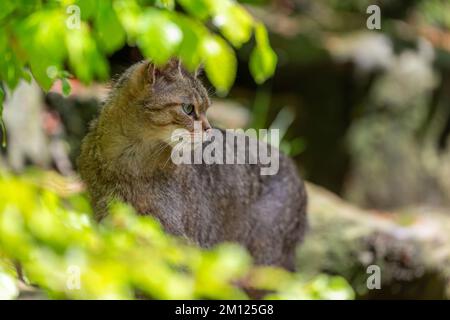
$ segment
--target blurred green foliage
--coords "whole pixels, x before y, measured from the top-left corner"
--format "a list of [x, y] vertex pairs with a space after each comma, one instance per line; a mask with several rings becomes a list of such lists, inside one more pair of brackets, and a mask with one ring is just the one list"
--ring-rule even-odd
[[169, 58], [177, 55], [192, 72], [203, 62], [207, 77], [221, 95], [226, 93], [233, 83], [236, 74], [237, 62], [233, 48], [237, 49], [250, 40], [255, 32], [255, 44], [249, 64], [251, 72], [256, 82], [261, 83], [273, 74], [277, 59], [269, 43], [266, 28], [251, 16], [244, 7], [232, 0], [97, 0], [2, 0], [0, 4], [0, 53], [2, 57], [0, 64], [0, 123], [2, 127], [1, 116], [4, 84], [13, 90], [20, 79], [31, 79], [30, 72], [44, 90], [48, 90], [55, 80], [62, 80], [65, 94], [70, 92], [70, 87], [65, 79], [71, 75], [65, 71], [66, 67], [83, 82], [89, 84], [93, 79], [106, 80], [109, 75], [109, 67], [106, 57], [127, 44], [138, 47], [145, 57], [159, 64], [165, 63]]
[[129, 299], [140, 297], [163, 299], [244, 299], [249, 298], [242, 287], [268, 290], [267, 299], [348, 299], [353, 297], [353, 291], [341, 277], [321, 276], [308, 280], [297, 274], [293, 274], [278, 268], [253, 266], [249, 254], [236, 244], [222, 244], [208, 250], [198, 248], [184, 240], [165, 234], [157, 221], [151, 217], [136, 215], [130, 207], [117, 203], [111, 207], [111, 215], [99, 225], [91, 220], [91, 209], [83, 194], [72, 185], [77, 185], [53, 173], [34, 172], [19, 177], [1, 172], [0, 177], [0, 298], [16, 298], [18, 294], [18, 275], [14, 266], [20, 263], [25, 283], [36, 286], [51, 298], [92, 299]]
[[450, 28], [450, 2], [446, 1], [438, 0], [428, 0], [420, 3], [420, 7], [419, 8], [428, 23], [436, 25], [445, 28]]

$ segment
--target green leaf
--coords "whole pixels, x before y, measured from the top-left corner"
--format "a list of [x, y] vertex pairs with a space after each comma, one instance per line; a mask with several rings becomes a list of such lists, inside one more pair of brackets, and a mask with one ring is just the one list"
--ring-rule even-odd
[[37, 59], [33, 58], [34, 59], [30, 60], [30, 65], [31, 71], [34, 77], [43, 90], [48, 91], [51, 87], [54, 81], [51, 77], [48, 76], [48, 74], [47, 69], [52, 66], [47, 65], [51, 62], [42, 62]]
[[137, 36], [139, 32], [139, 22], [141, 18], [141, 8], [135, 0], [118, 0], [113, 3], [114, 8], [117, 16], [126, 32], [128, 39], [128, 41], [135, 42]]
[[208, 32], [204, 26], [191, 19], [179, 15], [173, 18], [176, 19], [178, 25], [181, 29], [183, 33], [183, 38], [178, 49], [177, 53], [183, 62], [183, 63], [190, 71], [194, 71], [202, 61], [202, 41], [206, 34], [208, 36]]
[[17, 3], [14, 1], [5, 0], [0, 2], [0, 21], [6, 17], [10, 14], [16, 9]]
[[5, 81], [5, 82], [10, 89], [14, 89], [23, 75], [23, 72], [20, 64], [14, 55], [14, 54], [9, 48], [3, 52], [2, 59], [0, 63], [0, 78]]
[[155, 6], [161, 8], [167, 9], [170, 10], [174, 10], [175, 6], [175, 0], [156, 0], [155, 2]]
[[145, 56], [153, 61], [157, 64], [164, 64], [172, 56], [176, 53], [183, 38], [183, 33], [179, 26], [170, 19], [168, 15], [164, 14], [158, 10], [150, 9], [145, 12], [139, 28], [140, 32], [137, 43], [142, 50], [144, 55]]
[[96, 76], [102, 80], [107, 78], [109, 71], [107, 62], [105, 58], [98, 50], [96, 43], [89, 33], [89, 29], [85, 23], [82, 23], [80, 29], [76, 29], [66, 33], [66, 43], [68, 51], [69, 60], [69, 64], [74, 71], [74, 73], [83, 83], [90, 83]]
[[[241, 6], [232, 2], [224, 1], [223, 4], [229, 4], [218, 8], [217, 11], [213, 17], [213, 24], [217, 26], [226, 39], [227, 39], [237, 48], [241, 47], [243, 43], [247, 42], [250, 38], [252, 34], [253, 23], [253, 19], [249, 13]], [[223, 3], [219, 1], [218, 3]]]
[[20, 42], [21, 46], [26, 52], [33, 75], [44, 90], [48, 90], [54, 81], [47, 74], [48, 67], [53, 66], [57, 68], [61, 68], [67, 54], [64, 39], [64, 34], [66, 29], [64, 13], [58, 10], [43, 10], [35, 13], [30, 16], [21, 23], [16, 26], [15, 32]]
[[240, 5], [234, 1], [228, 0], [214, 1], [216, 0], [179, 0], [180, 3], [185, 10], [191, 15], [203, 21], [211, 17], [214, 25], [219, 28], [224, 37], [232, 43], [237, 48], [250, 39], [252, 33], [253, 19], [251, 15]]
[[206, 0], [178, 0], [179, 4], [180, 3], [184, 10], [185, 10], [191, 15], [201, 20], [203, 20], [207, 19], [210, 15], [211, 14], [210, 1]]
[[109, 54], [120, 48], [124, 45], [126, 37], [125, 32], [110, 2], [106, 1], [100, 1], [98, 6], [97, 13], [94, 25], [95, 26], [96, 34], [99, 44], [103, 51]]
[[[14, 37], [5, 32], [0, 32], [0, 55], [3, 57], [0, 60], [0, 79], [4, 81], [8, 87], [12, 90], [15, 88], [21, 78], [29, 78], [28, 72], [25, 72], [23, 68], [23, 62], [18, 59], [17, 55], [14, 51], [11, 42], [16, 43], [14, 42]], [[13, 39], [12, 41], [9, 39]]]
[[202, 42], [203, 55], [205, 59], [205, 71], [208, 78], [217, 89], [219, 94], [223, 95], [227, 93], [234, 81], [236, 73], [237, 63], [234, 52], [226, 42], [221, 38], [215, 35], [211, 35], [204, 38], [203, 43]]
[[70, 94], [71, 90], [71, 86], [67, 78], [63, 78], [61, 79], [62, 85], [62, 91], [65, 96], [68, 96]]
[[256, 45], [252, 52], [250, 56], [250, 60], [249, 64], [251, 73], [256, 82], [259, 84], [263, 83], [268, 78], [274, 74], [276, 66], [277, 61], [277, 57], [275, 53], [269, 44], [268, 36], [267, 31], [262, 24], [258, 24], [255, 28]]
[[85, 21], [89, 19], [94, 16], [98, 9], [98, 5], [102, 2], [107, 2], [103, 0], [78, 0], [74, 3], [80, 8], [81, 19], [85, 20]]

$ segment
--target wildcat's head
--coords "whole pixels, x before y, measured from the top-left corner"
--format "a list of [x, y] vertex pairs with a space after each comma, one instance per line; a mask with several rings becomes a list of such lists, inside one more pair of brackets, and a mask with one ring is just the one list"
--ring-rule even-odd
[[207, 91], [197, 77], [197, 74], [192, 74], [185, 69], [178, 60], [172, 59], [166, 65], [159, 67], [150, 62], [146, 61], [135, 64], [126, 71], [117, 82], [112, 99], [116, 100], [114, 104], [123, 110], [124, 129], [133, 128], [132, 133], [143, 139], [150, 139], [169, 142], [172, 133], [177, 129], [185, 129], [194, 134], [194, 122], [198, 121], [201, 125], [201, 130], [208, 131], [211, 127], [206, 116], [206, 112], [210, 105], [210, 101]]

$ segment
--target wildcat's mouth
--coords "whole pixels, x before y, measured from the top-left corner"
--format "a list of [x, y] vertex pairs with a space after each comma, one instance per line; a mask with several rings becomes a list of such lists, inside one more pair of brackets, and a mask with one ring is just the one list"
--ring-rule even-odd
[[205, 142], [210, 141], [211, 137], [211, 130], [201, 131], [193, 130], [195, 131], [189, 131], [185, 129], [179, 129], [173, 131], [171, 135], [169, 144], [172, 148], [177, 147], [186, 148], [194, 148], [200, 145]]
[[190, 132], [190, 135], [192, 143], [201, 142], [205, 142], [210, 140], [211, 138], [211, 129], [208, 129], [208, 130], [196, 132], [197, 131]]

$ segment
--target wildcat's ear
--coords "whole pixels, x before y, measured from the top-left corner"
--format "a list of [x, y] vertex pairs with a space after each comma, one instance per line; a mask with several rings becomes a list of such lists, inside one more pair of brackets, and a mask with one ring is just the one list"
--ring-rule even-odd
[[182, 74], [182, 64], [180, 59], [176, 58], [173, 58], [169, 60], [166, 66], [166, 67], [169, 71], [179, 73], [181, 76]]
[[148, 84], [152, 85], [155, 83], [156, 77], [156, 66], [152, 63], [149, 61], [142, 61], [142, 62], [136, 65], [136, 66], [131, 72], [130, 76], [134, 83], [133, 87], [140, 88]]
[[157, 72], [157, 68], [152, 62], [148, 61], [147, 61], [144, 73], [144, 81], [152, 86], [153, 86], [156, 81]]
[[148, 84], [152, 86], [155, 84], [158, 79], [163, 78], [167, 81], [172, 81], [179, 77], [184, 77], [187, 71], [184, 68], [180, 60], [175, 58], [171, 58], [165, 65], [161, 66], [156, 66], [153, 62], [146, 60], [142, 62], [137, 66], [137, 70], [135, 74], [137, 74], [137, 79], [139, 79], [140, 83], [146, 85]]
[[178, 77], [183, 77], [183, 67], [180, 59], [176, 58], [172, 58], [162, 67], [157, 69], [159, 70], [161, 76], [163, 76], [168, 80], [172, 80]]
[[183, 68], [180, 59], [171, 58], [165, 65], [161, 66], [157, 66], [151, 62], [146, 62], [146, 66], [145, 71], [144, 80], [151, 85], [154, 85], [159, 78], [163, 78], [169, 81], [174, 80], [175, 78], [180, 76], [183, 77]]
[[202, 64], [200, 64], [197, 68], [194, 73], [195, 78], [197, 78], [201, 76], [204, 72], [204, 65]]

